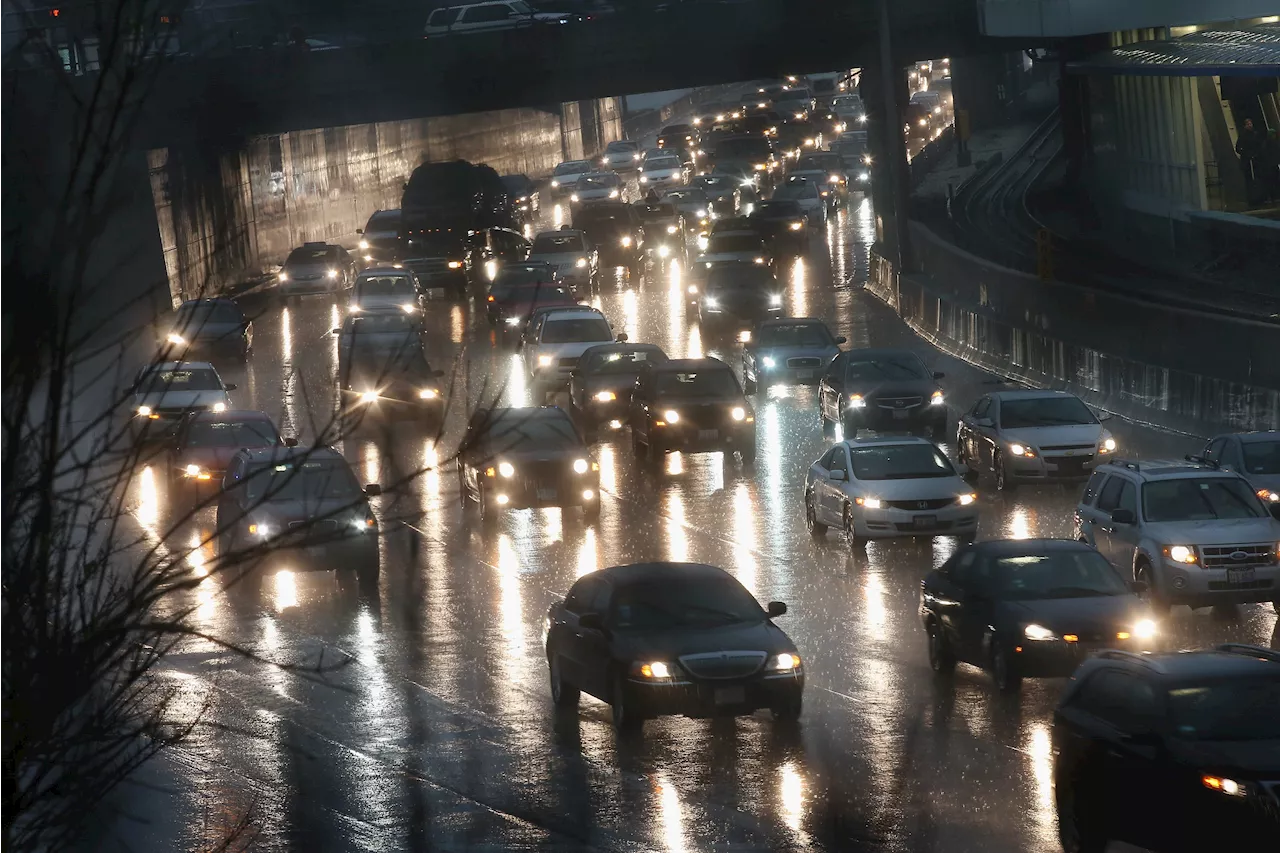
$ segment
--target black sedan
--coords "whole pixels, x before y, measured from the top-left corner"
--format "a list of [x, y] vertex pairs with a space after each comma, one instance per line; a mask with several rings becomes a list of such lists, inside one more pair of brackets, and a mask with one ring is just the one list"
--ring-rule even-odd
[[190, 299], [181, 305], [175, 313], [173, 323], [160, 342], [160, 347], [166, 351], [166, 357], [176, 359], [190, 358], [199, 353], [218, 354], [234, 354], [246, 359], [252, 347], [253, 333], [252, 323], [233, 299]]
[[571, 375], [569, 390], [572, 410], [577, 421], [582, 426], [588, 442], [594, 442], [601, 426], [606, 425], [611, 429], [619, 429], [627, 422], [633, 389], [641, 371], [656, 363], [665, 363], [669, 358], [662, 349], [654, 345], [638, 343], [617, 343], [591, 347], [584, 351]]
[[756, 203], [749, 217], [750, 227], [763, 236], [775, 255], [790, 254], [804, 255], [807, 251], [809, 242], [807, 230], [807, 215], [803, 208], [794, 200], [769, 200]]
[[346, 363], [340, 382], [343, 399], [343, 417], [354, 427], [367, 420], [376, 421], [411, 419], [423, 421], [432, 429], [442, 424], [445, 412], [445, 397], [439, 381], [444, 372], [431, 367], [422, 347], [407, 347], [391, 352], [356, 345]]
[[585, 519], [594, 520], [600, 513], [599, 464], [589, 456], [589, 450], [567, 412], [557, 407], [524, 407], [480, 409], [472, 416], [458, 454], [459, 492], [464, 513], [474, 507], [484, 522], [492, 520], [500, 510], [536, 507], [581, 507]]
[[620, 731], [639, 729], [645, 719], [663, 715], [702, 717], [746, 715], [767, 707], [779, 721], [794, 721], [801, 714], [804, 673], [796, 648], [784, 632], [770, 620], [787, 612], [783, 602], [771, 602], [765, 610], [736, 579], [720, 568], [702, 564], [659, 562], [605, 568], [580, 577], [564, 600], [551, 606], [546, 617], [546, 649], [553, 701], [559, 707], [576, 707], [583, 691], [612, 705], [614, 727]]
[[1087, 544], [1070, 540], [993, 540], [963, 547], [922, 581], [920, 613], [928, 638], [929, 661], [935, 672], [948, 673], [959, 660], [990, 670], [1000, 691], [1017, 691], [1023, 677], [1063, 677], [1071, 674], [1088, 655], [1103, 649], [1145, 650], [1152, 647], [1158, 630], [1148, 607], [1137, 596], [1146, 587], [1138, 582], [1126, 583], [1103, 556]]
[[573, 212], [572, 229], [583, 231], [597, 248], [602, 266], [625, 266], [634, 272], [642, 272], [646, 248], [645, 231], [642, 220], [630, 204], [618, 201], [593, 203], [577, 209]]
[[726, 455], [739, 452], [745, 465], [753, 463], [756, 457], [756, 429], [754, 412], [732, 370], [725, 363], [713, 358], [674, 359], [653, 367], [641, 375], [632, 394], [630, 418], [633, 452], [656, 468], [667, 452], [676, 451], [690, 453], [723, 451]]
[[934, 441], [942, 441], [946, 431], [947, 413], [943, 393], [936, 380], [944, 378], [944, 373], [930, 371], [917, 354], [909, 350], [884, 350], [862, 349], [843, 352], [827, 367], [819, 386], [819, 403], [824, 432], [831, 434], [836, 423], [842, 425], [846, 439], [856, 437], [859, 428], [879, 432], [927, 432]]

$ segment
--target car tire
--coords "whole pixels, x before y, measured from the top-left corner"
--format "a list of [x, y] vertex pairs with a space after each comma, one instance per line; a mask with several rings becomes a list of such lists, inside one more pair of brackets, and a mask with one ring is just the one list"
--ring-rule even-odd
[[997, 451], [993, 460], [995, 479], [996, 491], [1007, 494], [1013, 492], [1016, 487], [1016, 482], [1010, 478], [1006, 470], [1003, 454]]
[[582, 505], [582, 518], [588, 523], [596, 522], [600, 518], [601, 510], [601, 502], [598, 489], [597, 490], [597, 496], [594, 500], [587, 502]]
[[561, 656], [557, 653], [552, 653], [549, 660], [549, 675], [551, 695], [553, 703], [559, 709], [577, 708], [580, 701], [580, 690], [563, 679], [561, 668]]
[[365, 561], [357, 568], [356, 572], [359, 588], [364, 592], [372, 592], [377, 590], [380, 573], [380, 561], [376, 556], [372, 559]]
[[1163, 616], [1168, 614], [1172, 604], [1161, 595], [1155, 581], [1155, 574], [1150, 564], [1145, 558], [1136, 563], [1134, 575], [1135, 579], [1147, 583], [1147, 589], [1143, 596], [1152, 612], [1157, 616]]
[[835, 422], [827, 418], [824, 414], [820, 414], [823, 438], [832, 438], [835, 434]]
[[1021, 687], [1022, 677], [1012, 672], [1012, 665], [1007, 652], [1001, 643], [995, 642], [992, 650], [990, 666], [992, 677], [998, 691], [1002, 693], [1016, 693]]
[[1095, 817], [1091, 817], [1088, 809], [1081, 810], [1079, 794], [1079, 783], [1072, 782], [1056, 787], [1056, 807], [1058, 818], [1059, 841], [1065, 853], [1104, 853], [1109, 843], [1105, 826]]
[[634, 426], [631, 431], [631, 442], [633, 454], [636, 459], [642, 459], [645, 455], [646, 447], [641, 441]]
[[757, 451], [754, 434], [750, 442], [740, 449], [739, 452], [743, 466], [749, 466], [754, 465], [757, 457]]
[[665, 452], [652, 437], [646, 445], [645, 458], [646, 465], [654, 470], [660, 470], [665, 457]]
[[633, 702], [629, 701], [623, 677], [619, 675], [615, 675], [610, 693], [610, 703], [612, 710], [612, 720], [615, 731], [621, 734], [634, 733], [639, 732], [642, 728], [644, 720], [635, 707]]
[[803, 695], [799, 690], [789, 694], [779, 703], [771, 707], [771, 713], [775, 721], [782, 724], [793, 724], [799, 721], [803, 708]]
[[931, 668], [936, 674], [945, 675], [953, 672], [957, 662], [956, 658], [947, 641], [944, 633], [936, 621], [930, 621], [927, 627], [928, 658]]
[[755, 380], [747, 378], [746, 370], [744, 365], [743, 376], [743, 389], [745, 394], [755, 394], [757, 391], [757, 383]]
[[1280, 599], [1272, 600], [1273, 609], [1280, 615]]
[[810, 534], [815, 538], [821, 538], [825, 536], [828, 530], [828, 526], [817, 519], [816, 512], [815, 497], [811, 489], [805, 494], [805, 516], [806, 526]]
[[490, 525], [495, 521], [497, 514], [497, 509], [486, 497], [482, 488], [477, 498], [479, 520], [484, 525]]
[[846, 504], [843, 515], [843, 530], [846, 541], [850, 549], [851, 553], [860, 554], [864, 552], [869, 540], [856, 534], [856, 527], [854, 523], [852, 511], [851, 507]]

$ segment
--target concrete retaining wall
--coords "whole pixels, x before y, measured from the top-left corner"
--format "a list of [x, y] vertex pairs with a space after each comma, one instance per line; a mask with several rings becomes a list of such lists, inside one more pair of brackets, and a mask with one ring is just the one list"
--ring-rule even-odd
[[1097, 407], [1131, 419], [1201, 436], [1223, 430], [1276, 428], [1280, 421], [1280, 360], [1273, 356], [1280, 344], [1280, 327], [1243, 323], [1160, 307], [1056, 283], [1043, 283], [1031, 276], [996, 266], [952, 247], [918, 223], [913, 223], [913, 236], [925, 275], [900, 276], [891, 262], [873, 252], [868, 289], [902, 316], [918, 333], [942, 349], [1000, 376], [1034, 386], [1068, 389]]
[[560, 160], [593, 154], [622, 133], [620, 104], [615, 98], [569, 103], [553, 110], [522, 109], [304, 131], [210, 144], [157, 149], [147, 152], [153, 192], [171, 295], [175, 303], [199, 293], [217, 292], [242, 285], [282, 261], [290, 249], [306, 241], [330, 241], [352, 246], [371, 212], [398, 206], [404, 181], [422, 162], [458, 159], [487, 163], [501, 174], [523, 173], [536, 177], [548, 174]]

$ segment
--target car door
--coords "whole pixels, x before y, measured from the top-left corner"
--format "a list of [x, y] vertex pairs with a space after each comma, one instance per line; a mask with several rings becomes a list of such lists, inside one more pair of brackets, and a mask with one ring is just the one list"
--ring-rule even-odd
[[632, 394], [630, 417], [631, 428], [634, 435], [647, 442], [649, 433], [649, 419], [654, 383], [651, 375], [646, 373], [638, 378]]
[[1076, 511], [1077, 536], [1095, 547], [1098, 539], [1102, 534], [1097, 528], [1110, 519], [1097, 508], [1096, 502], [1101, 489], [1108, 476], [1105, 471], [1095, 471], [1087, 483]]
[[1110, 475], [1099, 492], [1095, 506], [1098, 520], [1093, 530], [1093, 546], [1118, 569], [1124, 572], [1131, 568], [1131, 564], [1122, 566], [1115, 557], [1117, 550], [1112, 537], [1119, 535], [1118, 528], [1122, 526], [1111, 520], [1112, 511], [1119, 508], [1122, 490], [1126, 480], [1117, 474]]
[[976, 468], [990, 470], [997, 441], [997, 422], [999, 401], [987, 395], [978, 401], [969, 415], [963, 418], [969, 442], [966, 451], [968, 458], [974, 461]]
[[592, 588], [588, 611], [599, 615], [603, 623], [603, 629], [580, 629], [582, 655], [580, 688], [597, 698], [606, 699], [610, 685], [610, 674], [612, 662], [612, 636], [610, 628], [614, 621], [611, 613], [612, 585], [607, 578], [601, 577], [599, 583]]
[[563, 677], [571, 683], [581, 688], [585, 687], [584, 680], [585, 672], [586, 646], [579, 620], [582, 615], [591, 611], [596, 591], [602, 582], [598, 575], [592, 574], [579, 579], [571, 588], [551, 628], [555, 638], [555, 648], [550, 650], [561, 655], [561, 672]]
[[843, 353], [835, 358], [828, 366], [820, 382], [819, 396], [820, 412], [822, 416], [834, 421], [839, 421], [838, 401], [844, 386], [844, 374], [848, 358], [847, 354]]
[[830, 452], [827, 476], [824, 481], [820, 497], [825, 523], [832, 525], [843, 524], [843, 510], [846, 499], [846, 489], [850, 488], [849, 478], [852, 476], [846, 447], [842, 444], [837, 444]]
[[1134, 525], [1109, 522], [1108, 543], [1109, 552], [1107, 556], [1114, 566], [1118, 567], [1126, 579], [1132, 576], [1135, 554], [1141, 530], [1137, 499], [1137, 486], [1132, 480], [1122, 477], [1117, 509], [1127, 510], [1135, 521]]
[[975, 628], [971, 615], [971, 609], [978, 606], [980, 596], [971, 590], [976, 584], [975, 564], [978, 558], [978, 553], [970, 548], [953, 557], [939, 574], [938, 582], [934, 589], [933, 609], [945, 634], [947, 644], [960, 659], [968, 661], [975, 660], [972, 648], [980, 642], [981, 625]]
[[546, 317], [544, 313], [533, 320], [526, 335], [525, 351], [526, 369], [531, 376], [535, 374], [539, 347], [538, 344]]

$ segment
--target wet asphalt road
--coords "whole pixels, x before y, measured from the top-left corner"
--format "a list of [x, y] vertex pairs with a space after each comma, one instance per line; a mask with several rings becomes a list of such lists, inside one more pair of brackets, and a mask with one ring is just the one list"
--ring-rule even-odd
[[[318, 675], [283, 671], [199, 639], [183, 643], [164, 672], [182, 690], [185, 711], [207, 722], [162, 765], [169, 793], [144, 795], [149, 822], [131, 830], [145, 849], [190, 849], [214, 841], [249, 810], [257, 849], [273, 851], [514, 850], [722, 851], [728, 850], [1057, 851], [1048, 724], [1062, 681], [1028, 681], [1019, 696], [999, 697], [985, 674], [964, 666], [947, 682], [932, 676], [916, 611], [920, 578], [952, 552], [954, 540], [874, 544], [856, 561], [835, 534], [815, 543], [804, 528], [800, 497], [805, 469], [824, 450], [813, 389], [773, 390], [757, 404], [759, 459], [752, 470], [718, 454], [670, 457], [661, 477], [635, 464], [626, 435], [597, 446], [604, 502], [599, 524], [585, 527], [576, 511], [511, 511], [486, 533], [462, 519], [451, 458], [464, 418], [462, 397], [527, 401], [518, 355], [496, 345], [475, 307], [440, 301], [428, 317], [432, 361], [455, 376], [454, 402], [445, 434], [437, 443], [408, 423], [341, 443], [362, 480], [387, 484], [422, 468], [425, 472], [374, 502], [385, 534], [378, 595], [362, 596], [329, 573], [283, 572], [265, 583], [258, 599], [229, 598], [213, 577], [173, 608], [192, 608], [196, 628], [282, 664], [349, 663]], [[790, 612], [777, 621], [794, 639], [808, 667], [805, 709], [798, 732], [775, 729], [767, 714], [720, 722], [665, 718], [647, 723], [643, 739], [616, 740], [607, 706], [586, 697], [576, 719], [553, 715], [540, 639], [545, 609], [583, 573], [611, 564], [658, 559], [703, 561], [725, 567], [762, 601], [786, 600]], [[811, 230], [811, 251], [787, 273], [789, 314], [821, 316], [853, 346], [910, 346], [941, 371], [953, 411], [991, 386], [989, 376], [933, 350], [861, 288], [873, 227], [871, 207], [858, 197], [822, 230]], [[335, 407], [335, 327], [344, 302], [320, 297], [261, 309], [252, 361], [223, 371], [238, 406], [265, 410], [306, 442], [327, 423]], [[710, 354], [741, 365], [735, 338], [707, 338], [686, 312], [679, 278], [653, 272], [637, 281], [617, 273], [597, 300], [617, 330], [678, 356]], [[983, 481], [980, 537], [1070, 536], [1077, 487], [1028, 488], [1002, 499]], [[1170, 645], [1188, 647], [1232, 639], [1275, 644], [1276, 616], [1269, 606], [1248, 606], [1226, 614], [1175, 608], [1163, 628]], [[1126, 456], [1179, 456], [1197, 444], [1187, 439], [1111, 422]], [[159, 477], [144, 471], [131, 507], [147, 530], [163, 529], [168, 513]], [[214, 528], [211, 510], [174, 538], [175, 547], [198, 545]], [[204, 573], [215, 552], [210, 544], [188, 557], [193, 572]]]

